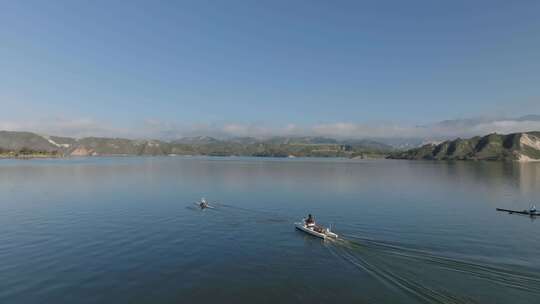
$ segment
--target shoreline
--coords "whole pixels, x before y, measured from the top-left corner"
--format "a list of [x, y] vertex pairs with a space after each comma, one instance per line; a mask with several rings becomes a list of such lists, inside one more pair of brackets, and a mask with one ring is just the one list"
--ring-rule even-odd
[[396, 158], [386, 157], [389, 155], [382, 155], [379, 157], [350, 157], [328, 156], [265, 156], [243, 155], [185, 155], [177, 154], [155, 155], [140, 155], [120, 154], [86, 155], [50, 155], [41, 154], [37, 155], [0, 155], [0, 160], [37, 160], [56, 159], [61, 160], [103, 158], [133, 158], [164, 157], [171, 158], [175, 157], [184, 158], [242, 158], [265, 159], [277, 159], [292, 160], [297, 159], [328, 160], [342, 160], [363, 161], [378, 160], [401, 161], [428, 162], [475, 162], [498, 163], [514, 163], [523, 164], [540, 162], [540, 159], [522, 158], [512, 160], [504, 159], [493, 160], [485, 159], [462, 159], [448, 160], [426, 159], [416, 159]]
[[119, 154], [104, 154], [100, 155], [30, 155], [20, 156], [9, 155], [11, 156], [4, 155], [0, 155], [0, 160], [20, 160], [43, 159], [66, 159], [99, 158], [126, 158], [149, 157], [171, 157], [194, 158], [198, 157], [215, 158], [258, 158], [262, 159], [266, 158], [271, 159], [292, 159], [290, 160], [299, 159], [335, 159], [358, 160], [387, 160], [386, 156], [382, 155], [379, 157], [351, 157], [329, 156], [266, 156], [244, 155], [182, 155], [178, 154], [170, 155], [172, 154], [164, 155], [141, 155]]

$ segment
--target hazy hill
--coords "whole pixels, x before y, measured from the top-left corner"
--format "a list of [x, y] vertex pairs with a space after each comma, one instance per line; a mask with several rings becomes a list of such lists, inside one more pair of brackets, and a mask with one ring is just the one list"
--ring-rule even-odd
[[398, 159], [427, 160], [512, 160], [525, 161], [540, 160], [540, 132], [527, 132], [525, 133], [515, 133], [506, 135], [496, 134], [491, 134], [481, 137], [478, 136], [467, 139], [457, 139], [443, 142], [437, 145], [431, 144], [401, 152], [394, 152], [388, 158]]
[[186, 137], [176, 140], [172, 141], [173, 144], [180, 144], [199, 145], [210, 144], [219, 142], [220, 140], [217, 139], [212, 137], [206, 136], [197, 136], [195, 137]]
[[50, 152], [55, 151], [59, 149], [59, 147], [50, 142], [44, 137], [33, 133], [27, 132], [20, 132], [0, 131], [0, 148], [4, 150], [13, 151], [19, 151], [23, 149], [29, 149], [37, 151], [45, 151]]
[[69, 151], [68, 149], [68, 154], [80, 156], [93, 155], [165, 155], [170, 153], [170, 147], [168, 143], [155, 140], [134, 140], [119, 138], [110, 138], [88, 137], [76, 141]]
[[339, 142], [335, 139], [322, 137], [299, 136], [300, 137], [272, 137], [262, 141], [267, 144], [302, 144], [306, 145], [313, 144], [336, 144]]

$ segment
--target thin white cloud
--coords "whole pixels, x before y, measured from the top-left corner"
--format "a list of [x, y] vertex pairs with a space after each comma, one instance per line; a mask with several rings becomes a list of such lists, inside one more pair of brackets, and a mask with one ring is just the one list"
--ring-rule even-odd
[[76, 119], [62, 118], [57, 118], [53, 119], [45, 119], [29, 122], [0, 122], [0, 129], [12, 131], [25, 131], [34, 132], [40, 134], [74, 137], [79, 137], [98, 136], [107, 137], [128, 136], [133, 135], [128, 129], [115, 127], [94, 120], [90, 118], [80, 118]]

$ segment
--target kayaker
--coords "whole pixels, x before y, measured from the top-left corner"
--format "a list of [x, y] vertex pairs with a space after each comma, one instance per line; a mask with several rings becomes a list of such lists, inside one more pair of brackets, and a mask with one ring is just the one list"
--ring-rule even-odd
[[305, 221], [306, 226], [311, 226], [315, 225], [315, 221], [312, 215], [310, 214], [309, 214], [307, 219]]

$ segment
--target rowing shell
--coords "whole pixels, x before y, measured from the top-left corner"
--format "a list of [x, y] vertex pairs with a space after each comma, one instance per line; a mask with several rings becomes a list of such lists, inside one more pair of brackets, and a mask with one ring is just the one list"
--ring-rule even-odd
[[513, 210], [506, 209], [496, 208], [497, 211], [506, 212], [510, 213], [508, 214], [513, 214], [513, 213], [525, 215], [534, 216], [540, 216], [540, 212], [536, 211], [533, 212], [526, 210], [521, 211]]

